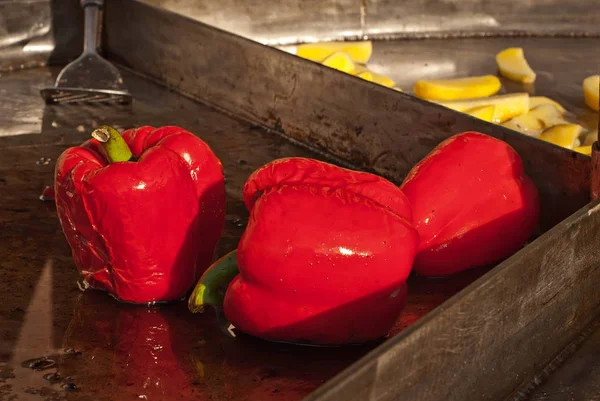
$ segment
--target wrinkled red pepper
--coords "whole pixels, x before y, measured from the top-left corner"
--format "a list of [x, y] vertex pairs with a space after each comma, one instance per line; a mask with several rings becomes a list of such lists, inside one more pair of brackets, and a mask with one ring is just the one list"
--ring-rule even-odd
[[540, 207], [538, 192], [533, 182], [525, 175], [522, 162], [518, 154], [505, 142], [480, 133], [467, 132], [452, 137], [440, 144], [410, 171], [401, 188], [411, 202], [414, 225], [420, 234], [420, 244], [414, 267], [416, 273], [425, 276], [445, 276], [472, 268], [491, 264], [509, 256], [523, 246], [534, 230], [538, 220]]
[[[250, 212], [249, 222], [237, 248], [237, 262], [240, 272], [229, 285], [223, 303], [225, 315], [237, 329], [255, 336], [276, 341], [328, 344], [362, 343], [384, 337], [394, 324], [405, 302], [406, 284], [418, 243], [418, 234], [411, 224], [410, 207], [404, 194], [392, 183], [375, 175], [345, 169], [312, 159], [288, 158], [271, 162], [254, 172], [244, 186], [244, 201]], [[190, 308], [196, 310], [195, 299], [191, 297]]]
[[109, 162], [115, 159], [97, 139], [91, 139], [80, 146], [67, 149], [58, 159], [55, 171], [55, 187], [58, 215], [78, 269], [89, 285], [93, 288], [106, 290], [119, 299], [127, 302], [144, 303], [181, 299], [210, 264], [224, 226], [225, 212], [224, 180], [221, 163], [205, 142], [181, 128], [172, 126], [157, 128], [145, 126], [123, 132], [126, 151], [133, 155], [132, 161]]

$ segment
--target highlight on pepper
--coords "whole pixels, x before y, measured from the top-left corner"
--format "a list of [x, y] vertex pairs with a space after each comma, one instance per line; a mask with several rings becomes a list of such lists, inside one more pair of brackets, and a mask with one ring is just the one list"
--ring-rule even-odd
[[328, 345], [362, 343], [385, 337], [392, 327], [404, 306], [407, 292], [406, 281], [410, 272], [418, 244], [418, 235], [411, 223], [411, 209], [406, 197], [396, 185], [376, 175], [346, 169], [316, 160], [303, 158], [288, 158], [273, 161], [256, 170], [246, 181], [243, 192], [244, 202], [250, 213], [249, 221], [236, 250], [213, 265], [200, 280], [189, 300], [190, 311], [201, 311], [208, 305], [219, 306], [222, 298], [224, 315], [239, 330], [254, 336], [275, 341]]
[[113, 127], [103, 126], [91, 133], [93, 138], [78, 146], [67, 149], [58, 159], [55, 170], [55, 193], [57, 210], [62, 229], [70, 246], [76, 266], [89, 288], [107, 291], [116, 298], [126, 302], [143, 304], [179, 300], [183, 298], [211, 263], [225, 223], [225, 192], [222, 165], [208, 145], [198, 137], [182, 128], [174, 126], [155, 127], [145, 126], [127, 130], [121, 134]]

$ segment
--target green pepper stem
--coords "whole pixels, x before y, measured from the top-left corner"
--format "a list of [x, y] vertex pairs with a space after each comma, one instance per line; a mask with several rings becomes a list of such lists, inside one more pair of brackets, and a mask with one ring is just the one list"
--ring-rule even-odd
[[129, 161], [133, 156], [132, 152], [123, 138], [116, 129], [105, 125], [94, 130], [91, 134], [91, 136], [100, 142], [106, 153], [109, 163]]
[[218, 308], [222, 307], [225, 293], [230, 282], [236, 277], [239, 272], [236, 259], [236, 251], [234, 250], [213, 263], [205, 272], [196, 285], [188, 301], [188, 308], [192, 313], [203, 312], [206, 305], [209, 305]]

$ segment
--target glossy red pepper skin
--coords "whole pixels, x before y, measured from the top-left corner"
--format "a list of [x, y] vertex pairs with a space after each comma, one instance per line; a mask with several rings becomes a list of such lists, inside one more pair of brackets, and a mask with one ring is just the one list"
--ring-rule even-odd
[[249, 222], [237, 248], [237, 261], [240, 272], [229, 285], [224, 300], [224, 313], [237, 329], [255, 336], [276, 341], [328, 344], [362, 343], [386, 336], [398, 317], [406, 298], [406, 280], [410, 272], [418, 242], [418, 234], [411, 224], [411, 210], [405, 196], [397, 187], [385, 179], [368, 173], [352, 171], [311, 159], [290, 158], [273, 161], [254, 172], [244, 186], [244, 201], [250, 212]]
[[420, 235], [419, 251], [415, 260], [414, 272], [424, 276], [445, 276], [468, 269], [494, 263], [511, 255], [524, 245], [535, 229], [540, 211], [538, 191], [530, 178], [525, 175], [521, 159], [514, 149], [501, 140], [477, 132], [468, 132], [451, 137], [440, 144], [410, 171], [401, 188], [411, 202], [413, 213], [413, 222]]
[[212, 261], [216, 246], [223, 231], [225, 216], [225, 190], [221, 163], [204, 141], [179, 127], [168, 126], [157, 128], [147, 126], [125, 131], [122, 135], [137, 161], [108, 163], [100, 143], [93, 138], [80, 146], [67, 149], [57, 161], [55, 172], [55, 190], [58, 215], [78, 269], [92, 288], [106, 290], [122, 301], [137, 303], [178, 300], [182, 298]]

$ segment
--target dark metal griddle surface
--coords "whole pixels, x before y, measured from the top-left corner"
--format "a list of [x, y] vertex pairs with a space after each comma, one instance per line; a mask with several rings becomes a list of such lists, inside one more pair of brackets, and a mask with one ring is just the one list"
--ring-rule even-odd
[[[278, 136], [215, 111], [131, 74], [126, 75], [127, 84], [137, 100], [130, 107], [98, 106], [62, 106], [44, 107], [37, 88], [51, 83], [58, 69], [35, 69], [5, 74], [0, 81], [0, 93], [5, 94], [0, 102], [3, 136], [0, 140], [0, 272], [2, 283], [9, 283], [0, 294], [0, 400], [25, 399], [119, 400], [138, 399], [163, 400], [187, 399], [210, 400], [299, 400], [370, 350], [376, 345], [346, 348], [310, 348], [269, 343], [246, 337], [229, 338], [222, 333], [213, 313], [191, 315], [183, 302], [147, 309], [120, 304], [104, 293], [79, 291], [76, 283], [78, 276], [59, 225], [53, 203], [38, 200], [44, 186], [52, 184], [54, 162], [63, 149], [86, 140], [93, 127], [107, 122], [123, 129], [134, 126], [176, 124], [187, 128], [207, 141], [224, 163], [228, 197], [226, 231], [219, 247], [219, 256], [235, 248], [247, 220], [247, 212], [241, 199], [241, 190], [245, 180], [252, 171], [268, 161], [284, 156], [304, 156], [322, 158], [294, 145]], [[488, 270], [479, 269], [448, 280], [427, 280], [411, 278], [409, 303], [391, 334], [396, 334]], [[53, 363], [46, 361], [30, 361], [47, 356]]]
[[557, 360], [558, 369], [550, 374], [550, 378], [546, 375], [540, 375], [540, 380], [545, 382], [531, 394], [530, 401], [577, 401], [581, 400], [590, 401], [596, 401], [600, 400], [600, 321], [597, 321], [592, 324], [587, 333], [589, 336], [571, 356], [570, 354], [564, 365], [560, 365], [561, 360]]
[[[269, 343], [243, 336], [233, 339], [223, 334], [213, 313], [191, 315], [183, 302], [147, 309], [120, 304], [101, 292], [79, 292], [76, 283], [78, 276], [51, 203], [37, 200], [44, 187], [52, 184], [53, 164], [61, 151], [86, 139], [94, 127], [107, 122], [118, 127], [176, 124], [187, 128], [207, 141], [223, 161], [227, 182], [228, 205], [226, 231], [217, 254], [234, 249], [246, 223], [247, 213], [240, 199], [242, 184], [254, 169], [275, 158], [294, 155], [322, 158], [260, 127], [267, 127], [351, 164], [383, 173], [399, 181], [416, 161], [450, 134], [474, 128], [506, 140], [517, 149], [544, 196], [542, 230], [557, 226], [437, 310], [422, 317], [490, 269], [479, 269], [445, 280], [409, 279], [409, 302], [387, 342], [309, 397], [318, 400], [378, 399], [496, 400], [528, 382], [598, 314], [596, 239], [600, 225], [597, 202], [580, 209], [588, 202], [589, 163], [587, 158], [429, 104], [252, 43], [131, 0], [107, 3], [106, 50], [109, 58], [214, 106], [256, 122], [257, 126], [238, 120], [128, 73], [125, 79], [136, 100], [130, 108], [66, 106], [44, 107], [37, 89], [52, 83], [59, 69], [42, 69], [3, 73], [0, 78], [0, 282], [4, 284], [0, 293], [0, 400], [125, 400], [132, 399], [189, 400], [296, 400], [304, 397], [377, 346], [342, 348], [309, 348]], [[479, 39], [405, 40], [376, 43], [371, 67], [396, 79], [408, 91], [416, 79], [495, 73], [494, 54], [503, 47], [522, 45], [538, 76], [534, 93], [554, 98], [585, 120], [581, 89], [581, 79], [597, 72], [597, 61], [591, 56], [599, 38], [485, 38]], [[73, 26], [64, 23], [60, 11], [56, 28]], [[367, 16], [384, 8], [368, 6]], [[24, 46], [22, 56], [36, 47]], [[35, 64], [47, 59], [27, 58]]]

